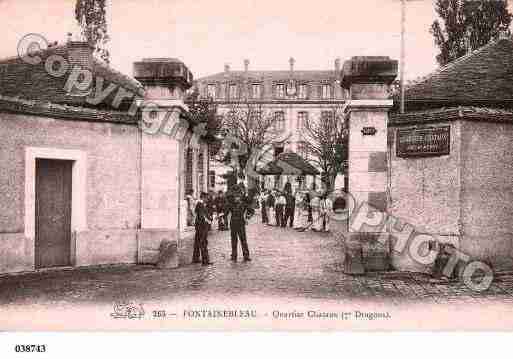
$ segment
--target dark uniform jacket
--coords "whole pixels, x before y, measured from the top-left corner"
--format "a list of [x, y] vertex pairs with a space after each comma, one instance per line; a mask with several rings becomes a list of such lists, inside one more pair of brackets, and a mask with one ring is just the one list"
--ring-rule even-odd
[[271, 208], [274, 208], [275, 204], [275, 197], [271, 194], [270, 193], [267, 199], [267, 206]]
[[215, 204], [214, 200], [215, 199], [209, 198], [206, 203], [206, 207], [210, 218], [212, 217], [215, 211]]
[[218, 196], [215, 201], [216, 211], [219, 213], [223, 213], [225, 210], [225, 200], [224, 196]]
[[207, 219], [210, 220], [210, 217], [207, 209], [205, 205], [202, 201], [201, 201], [196, 204], [195, 211], [196, 216], [195, 225], [196, 228], [203, 228], [208, 225]]
[[286, 194], [286, 209], [293, 210], [295, 207], [296, 202], [295, 197], [291, 194]]
[[239, 202], [231, 201], [227, 207], [226, 212], [231, 214], [231, 218], [230, 222], [232, 226], [235, 225], [245, 225], [247, 217], [250, 217], [253, 213], [253, 209], [248, 206], [248, 202], [244, 199]]

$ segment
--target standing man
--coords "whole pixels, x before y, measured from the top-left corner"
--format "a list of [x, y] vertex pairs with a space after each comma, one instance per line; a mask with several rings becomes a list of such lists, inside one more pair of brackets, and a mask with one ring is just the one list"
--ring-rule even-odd
[[313, 222], [311, 228], [312, 231], [320, 232], [323, 228], [323, 219], [321, 213], [320, 207], [321, 205], [321, 201], [320, 194], [318, 193], [314, 193], [311, 203]]
[[233, 199], [227, 207], [227, 213], [231, 214], [230, 224], [231, 236], [231, 248], [232, 246], [231, 257], [231, 261], [237, 261], [238, 251], [238, 240], [241, 244], [244, 261], [251, 261], [251, 260], [247, 243], [246, 232], [246, 221], [253, 213], [252, 209], [250, 208], [243, 195], [237, 190], [233, 195]]
[[274, 217], [276, 218], [275, 211], [275, 200], [274, 191], [269, 191], [267, 198], [267, 207], [269, 212], [268, 213], [268, 225], [271, 225], [271, 218]]
[[259, 198], [259, 203], [261, 207], [261, 211], [262, 223], [266, 224], [268, 223], [267, 206], [267, 194], [265, 190], [263, 190], [260, 195]]
[[192, 263], [200, 263], [200, 255], [201, 257], [201, 262], [203, 266], [214, 264], [210, 261], [208, 251], [208, 235], [209, 227], [212, 222], [209, 216], [208, 211], [206, 206], [206, 202], [208, 198], [208, 194], [202, 191], [200, 198], [197, 202], [195, 209], [196, 218], [195, 221], [195, 236], [194, 243], [193, 256]]
[[288, 222], [291, 228], [293, 228], [295, 213], [296, 198], [289, 192], [287, 192], [286, 195], [285, 215], [284, 222], [284, 227], [286, 227]]
[[333, 203], [331, 199], [327, 193], [326, 193], [324, 197], [324, 204], [323, 208], [324, 214], [324, 231], [329, 232], [330, 230], [330, 223], [331, 215], [333, 211]]
[[286, 198], [284, 194], [285, 193], [280, 193], [276, 202], [277, 225], [279, 227], [286, 227], [285, 216], [285, 212], [284, 214], [286, 203]]

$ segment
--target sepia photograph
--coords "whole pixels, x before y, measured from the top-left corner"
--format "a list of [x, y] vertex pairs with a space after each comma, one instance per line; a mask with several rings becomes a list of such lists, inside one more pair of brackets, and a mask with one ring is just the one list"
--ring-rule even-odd
[[[161, 0], [0, 0], [0, 321], [1, 332], [231, 331], [409, 332], [430, 331], [513, 331], [513, 2], [504, 0], [323, 0], [319, 1]], [[49, 353], [46, 342], [20, 341], [9, 349], [11, 354]]]

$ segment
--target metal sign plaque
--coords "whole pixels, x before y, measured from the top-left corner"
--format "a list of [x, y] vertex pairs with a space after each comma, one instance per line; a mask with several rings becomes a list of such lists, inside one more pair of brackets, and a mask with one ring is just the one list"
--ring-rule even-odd
[[373, 136], [374, 135], [377, 133], [377, 129], [374, 127], [363, 127], [361, 131], [362, 135], [366, 136], [367, 135]]
[[440, 127], [433, 127], [410, 129], [401, 129], [397, 130], [396, 143], [396, 153], [397, 157], [437, 156], [448, 155], [450, 152], [450, 126], [444, 126]]

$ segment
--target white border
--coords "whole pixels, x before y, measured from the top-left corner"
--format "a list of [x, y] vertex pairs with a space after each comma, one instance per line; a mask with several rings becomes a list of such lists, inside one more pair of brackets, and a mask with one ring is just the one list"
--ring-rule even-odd
[[25, 152], [25, 237], [35, 239], [35, 193], [36, 159], [41, 158], [47, 159], [68, 160], [74, 161], [72, 168], [72, 191], [71, 226], [71, 231], [81, 231], [87, 229], [86, 212], [86, 194], [87, 156], [85, 151], [77, 150], [55, 148], [35, 147], [26, 147]]

